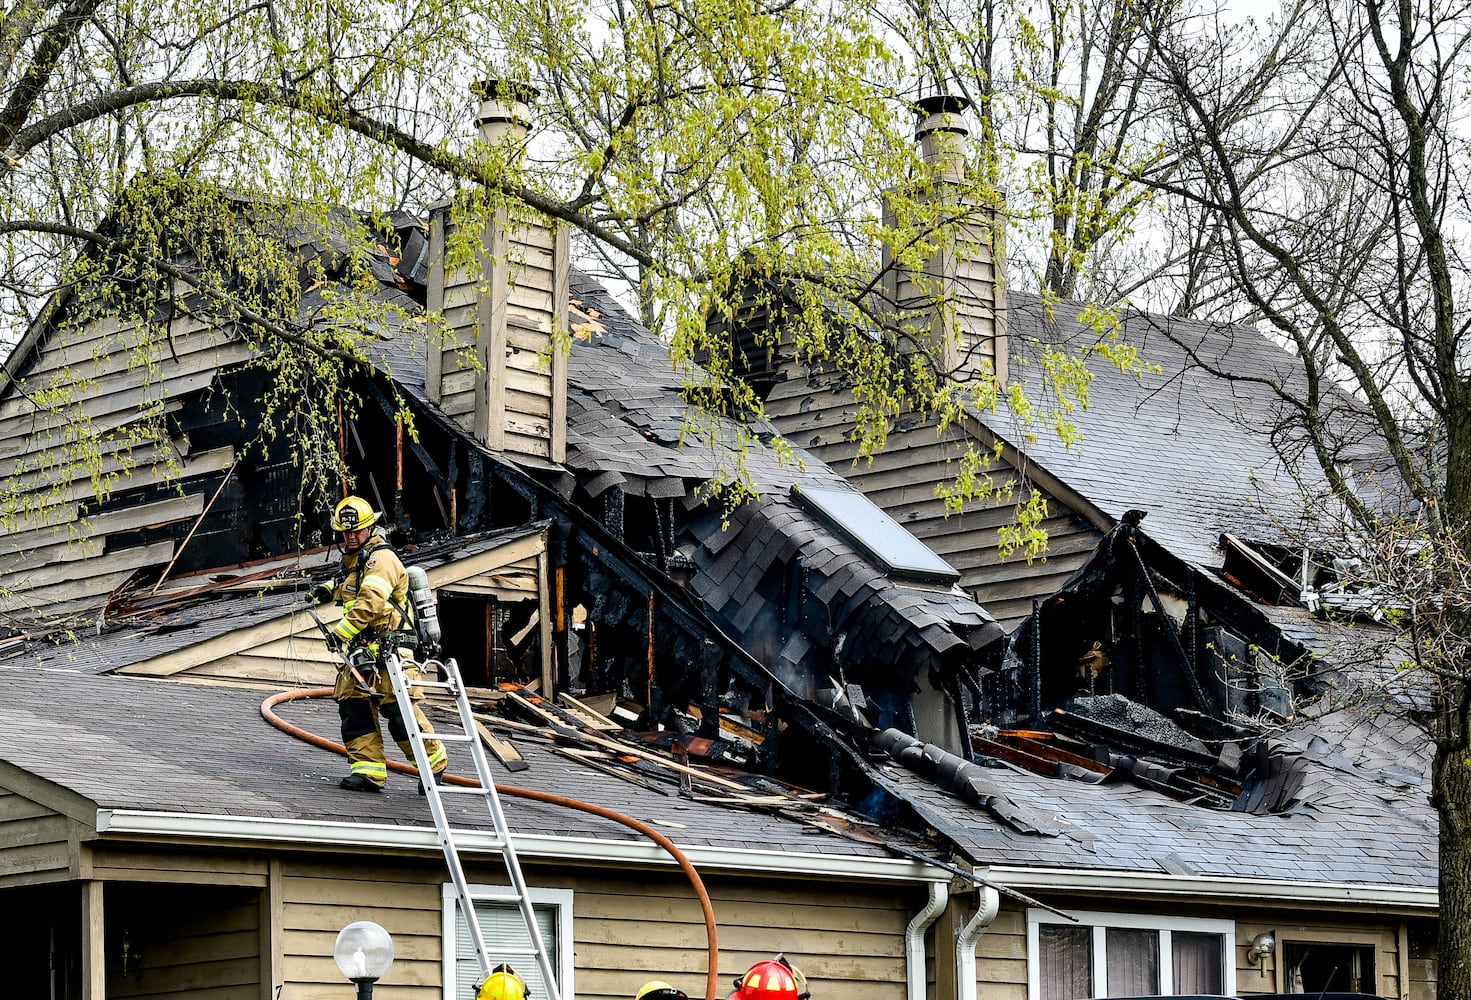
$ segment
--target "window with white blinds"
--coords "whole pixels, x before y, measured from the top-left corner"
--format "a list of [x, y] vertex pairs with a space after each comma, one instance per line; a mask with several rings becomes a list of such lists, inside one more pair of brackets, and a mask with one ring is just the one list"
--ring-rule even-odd
[[1028, 911], [1029, 1000], [1088, 1000], [1094, 998], [1226, 993], [1228, 961], [1235, 931], [1232, 921], [1094, 912], [1074, 912], [1075, 921], [1060, 914], [1036, 909]]
[[[508, 964], [527, 985], [529, 1000], [546, 1000], [549, 996], [521, 911], [508, 886], [471, 886], [479, 926], [493, 965]], [[563, 1000], [574, 1000], [571, 946], [572, 938], [573, 893], [569, 890], [532, 888], [530, 894], [538, 927]], [[444, 947], [444, 1000], [474, 1000], [477, 986], [484, 978], [471, 934], [462, 917], [453, 885], [444, 885], [443, 925], [447, 932]]]

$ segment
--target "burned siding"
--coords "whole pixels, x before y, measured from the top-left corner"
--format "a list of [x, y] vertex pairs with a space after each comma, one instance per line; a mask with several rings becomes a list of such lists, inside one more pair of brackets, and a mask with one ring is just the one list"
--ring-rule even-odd
[[[322, 499], [303, 495], [303, 476], [283, 441], [267, 442], [260, 433], [270, 392], [253, 335], [199, 298], [133, 287], [127, 311], [85, 289], [61, 296], [6, 362], [9, 379], [0, 393], [0, 447], [14, 521], [0, 531], [7, 590], [0, 607], [15, 619], [62, 618], [98, 604], [122, 588], [154, 584], [162, 575], [271, 558], [324, 543]], [[239, 203], [239, 219], [280, 228], [277, 238], [300, 253], [303, 271], [334, 281], [351, 279], [345, 238]], [[385, 246], [367, 254], [373, 274], [384, 273], [369, 302], [417, 310], [417, 300], [402, 290]], [[342, 433], [350, 455], [395, 442], [394, 421], [381, 413]], [[78, 417], [98, 436], [99, 462], [93, 466], [76, 449]], [[394, 510], [395, 481], [381, 475], [364, 485], [386, 509]], [[301, 323], [319, 322], [324, 292], [318, 287], [299, 302]], [[285, 433], [318, 433], [315, 429], [287, 427]]]
[[[998, 437], [982, 420], [962, 421], [942, 430], [935, 419], [908, 412], [891, 421], [884, 450], [870, 458], [859, 458], [856, 439], [858, 406], [850, 379], [829, 363], [798, 358], [790, 325], [796, 313], [790, 294], [773, 281], [747, 287], [726, 329], [737, 372], [749, 380], [763, 399], [764, 415], [790, 443], [824, 462], [958, 570], [964, 590], [1008, 631], [1030, 614], [1033, 601], [1050, 595], [1077, 571], [1104, 533], [1076, 499], [1039, 481], [1025, 456], [1008, 450], [986, 470], [996, 491], [991, 498], [969, 502], [959, 511], [951, 511], [941, 490], [955, 482], [968, 447], [987, 453]], [[1005, 295], [996, 290], [996, 270], [983, 262], [959, 282], [968, 295], [979, 294], [977, 315], [969, 319], [963, 351], [962, 366], [993, 364], [995, 339], [1006, 340], [1006, 317], [993, 314], [1005, 305]], [[1042, 527], [1048, 535], [1046, 550], [1038, 559], [1000, 556], [1000, 530], [1016, 522], [1016, 505], [1028, 499], [1035, 488], [1048, 508]]]
[[[794, 462], [781, 463], [760, 443], [761, 425], [747, 426], [757, 440], [741, 452], [733, 424], [719, 428], [729, 438], [709, 444], [685, 440], [690, 408], [683, 398], [684, 379], [671, 369], [664, 348], [596, 285], [573, 283], [578, 312], [570, 370], [568, 464], [578, 476], [577, 493], [634, 547], [647, 547], [652, 561], [663, 569], [675, 555], [690, 569], [689, 586], [721, 628], [764, 663], [796, 696], [832, 704], [832, 690], [857, 685], [876, 720], [912, 725], [908, 713], [917, 678], [931, 679], [959, 702], [959, 692], [998, 651], [1002, 630], [977, 604], [947, 586], [907, 581], [882, 568], [788, 496], [793, 489], [816, 485], [845, 488], [843, 480], [814, 458], [800, 453]], [[760, 496], [732, 510], [700, 491], [715, 473], [732, 471], [738, 463], [754, 481]]]
[[[1285, 718], [1293, 713], [1294, 693], [1305, 698], [1313, 692], [1305, 667], [1307, 650], [1277, 629], [1268, 618], [1215, 577], [1168, 554], [1132, 519], [1108, 535], [1088, 564], [1058, 593], [1042, 603], [1014, 634], [1008, 667], [993, 677], [984, 712], [1001, 724], [1035, 724], [1043, 714], [1078, 696], [1120, 695], [1172, 718], [1198, 719], [1212, 739], [1261, 715]], [[1295, 692], [1285, 680], [1295, 675], [1300, 688]]]

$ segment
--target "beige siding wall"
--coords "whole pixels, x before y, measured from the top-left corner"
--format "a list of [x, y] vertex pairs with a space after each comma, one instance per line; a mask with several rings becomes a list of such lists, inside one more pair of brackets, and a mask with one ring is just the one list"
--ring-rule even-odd
[[998, 551], [1000, 529], [1015, 522], [1015, 506], [1028, 488], [1014, 468], [1000, 461], [990, 471], [996, 485], [1014, 484], [1014, 495], [973, 502], [960, 514], [949, 514], [936, 489], [957, 477], [966, 440], [953, 428], [942, 436], [933, 424], [913, 420], [891, 432], [884, 451], [871, 461], [855, 460], [856, 446], [848, 439], [855, 426], [855, 402], [830, 373], [809, 377], [796, 366], [788, 367], [789, 379], [776, 385], [766, 403], [768, 416], [783, 434], [824, 461], [961, 573], [961, 585], [1007, 629], [1013, 628], [1031, 612], [1033, 600], [1048, 597], [1082, 565], [1095, 548], [1101, 534], [1044, 491], [1050, 515], [1042, 525], [1049, 535], [1046, 554], [1030, 563], [1020, 554], [1002, 560]]
[[[502, 214], [486, 227], [479, 268], [443, 268], [444, 241], [454, 232], [446, 209], [435, 214], [432, 233], [434, 262], [429, 280], [428, 307], [441, 310], [454, 336], [453, 342], [431, 357], [425, 386], [431, 398], [487, 446], [496, 450], [562, 461], [565, 456], [565, 331], [569, 273], [567, 235], [540, 224], [520, 223]], [[478, 359], [479, 371], [467, 359], [472, 356]]]
[[69, 819], [27, 798], [6, 790], [0, 790], [0, 887], [5, 887], [58, 880], [70, 876], [73, 870], [70, 855], [69, 835], [73, 825]]
[[1405, 970], [1403, 1000], [1435, 1000], [1437, 993], [1436, 961], [1438, 946], [1437, 936], [1438, 928], [1434, 921], [1426, 920], [1406, 921], [1402, 937], [1406, 947], [1404, 964]]
[[[148, 997], [172, 1000], [258, 1000], [262, 999], [260, 941], [260, 890], [211, 886], [170, 886], [115, 884], [106, 887], [107, 996], [113, 1000]], [[122, 963], [122, 933], [127, 932], [130, 960], [125, 970]]]
[[[994, 371], [1004, 384], [1008, 374], [1005, 311], [1005, 252], [995, 211], [971, 206], [967, 219], [953, 229], [954, 243], [937, 249], [917, 276], [895, 266], [888, 247], [883, 251], [883, 286], [898, 323], [929, 343], [930, 353], [944, 371]], [[936, 196], [948, 205], [954, 205], [954, 190], [946, 186]], [[885, 205], [885, 224], [894, 225], [897, 221], [890, 207]]]
[[267, 862], [261, 857], [233, 852], [171, 849], [162, 847], [115, 847], [110, 845], [92, 844], [84, 847], [81, 863], [84, 877], [107, 882], [139, 882], [153, 884], [216, 885], [262, 888], [266, 885]]
[[[847, 1000], [904, 1000], [903, 930], [923, 894], [915, 888], [869, 888], [812, 881], [767, 881], [706, 875], [705, 880], [717, 921], [720, 952], [720, 996], [751, 962], [783, 951], [810, 979], [815, 996], [842, 996]], [[437, 1000], [443, 954], [440, 911], [445, 870], [433, 862], [383, 863], [372, 871], [346, 862], [285, 862], [281, 877], [283, 1000], [324, 1000], [341, 997], [342, 979], [329, 954], [338, 929], [355, 919], [375, 919], [395, 937], [395, 964], [374, 992], [382, 1000]], [[707, 963], [706, 933], [701, 908], [692, 888], [682, 877], [663, 873], [636, 876], [527, 866], [527, 881], [534, 887], [571, 889], [574, 894], [573, 956], [578, 1000], [627, 1000], [649, 979], [667, 980], [693, 996], [703, 996]], [[467, 869], [471, 883], [504, 884], [504, 872], [495, 864]]]
[[[1259, 913], [1236, 917], [1236, 991], [1244, 997], [1254, 993], [1292, 992], [1284, 959], [1288, 942], [1311, 944], [1315, 942], [1369, 946], [1373, 950], [1375, 979], [1362, 983], [1363, 991], [1387, 997], [1400, 997], [1401, 984], [1399, 922], [1385, 919], [1352, 918], [1301, 920], [1305, 914], [1299, 912], [1281, 920], [1262, 919]], [[1263, 932], [1272, 934], [1276, 940], [1275, 952], [1257, 965], [1248, 960], [1247, 951], [1254, 937]]]
[[[1282, 963], [1284, 941], [1365, 945], [1373, 948], [1376, 979], [1362, 985], [1365, 991], [1388, 997], [1402, 997], [1402, 966], [1409, 972], [1403, 983], [1408, 1000], [1430, 1000], [1435, 996], [1433, 952], [1434, 932], [1432, 921], [1412, 921], [1402, 932], [1402, 922], [1391, 917], [1348, 913], [1329, 919], [1316, 912], [1312, 921], [1303, 921], [1304, 909], [1283, 910], [1278, 920], [1263, 908], [1192, 906], [1154, 902], [1122, 905], [1117, 912], [1232, 920], [1235, 926], [1234, 967], [1227, 975], [1226, 989], [1240, 996], [1287, 991]], [[979, 940], [976, 959], [979, 996], [985, 1000], [1028, 1000], [1027, 910], [1018, 903], [1004, 900], [1000, 914]], [[1253, 937], [1267, 931], [1276, 937], [1278, 950], [1259, 967], [1246, 958]], [[1092, 901], [1073, 901], [1074, 908], [1101, 911], [1111, 909]], [[1068, 909], [1063, 902], [1048, 900]]]
[[[717, 921], [720, 955], [720, 997], [728, 993], [734, 981], [751, 963], [782, 951], [808, 978], [815, 997], [843, 997], [855, 1000], [903, 1000], [905, 975], [903, 933], [908, 920], [924, 899], [921, 890], [895, 888], [889, 891], [816, 882], [773, 882], [708, 875], [704, 877]], [[664, 877], [657, 880], [634, 879], [565, 884], [576, 891], [578, 1000], [629, 998], [648, 979], [665, 979], [694, 996], [703, 995], [707, 962], [706, 934], [699, 904], [687, 882]]]
[[978, 940], [976, 954], [976, 972], [981, 996], [987, 1000], [1026, 1000], [1028, 976], [1027, 957], [1027, 932], [1025, 912], [1018, 908], [1003, 908], [984, 935]]

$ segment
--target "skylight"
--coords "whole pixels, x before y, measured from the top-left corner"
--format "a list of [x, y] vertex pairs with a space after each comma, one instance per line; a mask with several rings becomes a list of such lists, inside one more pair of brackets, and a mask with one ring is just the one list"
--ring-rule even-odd
[[823, 522], [895, 575], [923, 581], [949, 584], [959, 580], [960, 574], [906, 529], [862, 494], [853, 490], [796, 483], [791, 487], [791, 495], [799, 504], [819, 517]]

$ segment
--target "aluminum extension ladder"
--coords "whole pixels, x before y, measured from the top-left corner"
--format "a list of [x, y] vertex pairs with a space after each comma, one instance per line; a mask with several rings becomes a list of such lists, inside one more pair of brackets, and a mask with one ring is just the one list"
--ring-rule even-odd
[[498, 962], [493, 963], [476, 916], [454, 831], [444, 810], [443, 794], [466, 794], [481, 797], [487, 806], [495, 831], [494, 847], [501, 853], [513, 892], [481, 897], [498, 902], [517, 902], [531, 942], [530, 949], [508, 949], [513, 958], [534, 955], [546, 986], [547, 1000], [560, 1000], [560, 991], [540, 931], [491, 772], [489, 763], [455, 659], [429, 660], [422, 667], [438, 666], [443, 680], [420, 679], [412, 687], [450, 692], [458, 709], [461, 733], [434, 732], [431, 737], [445, 744], [468, 744], [480, 786], [439, 785], [433, 780], [425, 745], [425, 737], [411, 708], [410, 690], [398, 656], [390, 650], [382, 655], [409, 736], [419, 774], [456, 892], [460, 913], [465, 920], [482, 970], [476, 989], [488, 979]]

